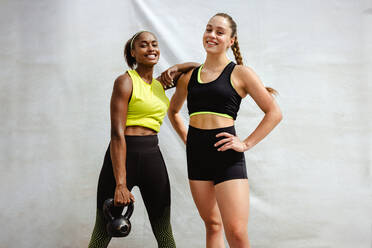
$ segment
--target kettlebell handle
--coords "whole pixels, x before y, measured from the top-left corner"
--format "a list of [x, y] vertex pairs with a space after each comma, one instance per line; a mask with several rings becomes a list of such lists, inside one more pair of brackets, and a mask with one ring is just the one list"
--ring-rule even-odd
[[[103, 206], [103, 210], [104, 214], [109, 221], [111, 221], [115, 219], [112, 214], [111, 211], [115, 206], [114, 205], [114, 200], [113, 198], [109, 198], [104, 202]], [[130, 201], [130, 203], [124, 206], [127, 206], [127, 210], [125, 214], [124, 213], [124, 218], [128, 219], [130, 218], [132, 214], [134, 209], [134, 205], [132, 201]]]
[[124, 218], [129, 219], [132, 215], [134, 208], [134, 206], [133, 201], [129, 201], [131, 202], [127, 205], [127, 209], [124, 215]]

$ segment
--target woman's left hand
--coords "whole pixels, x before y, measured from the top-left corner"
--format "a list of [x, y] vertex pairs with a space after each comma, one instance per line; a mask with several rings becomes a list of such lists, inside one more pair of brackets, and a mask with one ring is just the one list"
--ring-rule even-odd
[[243, 152], [249, 149], [248, 145], [241, 141], [240, 141], [238, 137], [226, 132], [222, 132], [218, 134], [217, 133], [216, 137], [226, 137], [221, 140], [215, 143], [215, 148], [221, 145], [223, 145], [216, 150], [220, 151], [225, 151], [229, 149], [232, 149], [238, 152]]

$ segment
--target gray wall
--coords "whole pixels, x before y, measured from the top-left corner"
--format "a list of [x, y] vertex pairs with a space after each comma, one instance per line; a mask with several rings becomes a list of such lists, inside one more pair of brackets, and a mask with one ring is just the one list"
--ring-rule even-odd
[[[205, 57], [201, 42], [202, 33], [209, 18], [217, 12], [228, 12], [237, 20], [239, 39], [245, 63], [256, 71], [264, 83], [277, 89], [281, 93], [277, 99], [283, 111], [284, 120], [264, 141], [245, 154], [251, 190], [249, 233], [253, 248], [332, 248], [336, 247], [371, 248], [372, 218], [371, 168], [372, 16], [372, 0], [308, 1], [301, 0], [229, 1], [134, 1], [13, 1], [1, 0], [0, 5], [0, 80], [1, 156], [0, 247], [86, 247], [94, 224], [97, 181], [105, 150], [109, 141], [109, 103], [114, 79], [127, 69], [122, 56], [123, 45], [137, 30], [150, 30], [158, 35], [162, 54], [156, 69], [156, 74], [175, 63], [190, 61], [202, 62]], [[159, 135], [162, 149], [168, 168], [172, 190], [172, 223], [178, 247], [204, 247], [204, 229], [189, 192], [186, 170], [185, 149], [166, 118]], [[139, 191], [135, 188], [136, 208], [132, 219], [133, 231], [126, 239], [113, 240], [110, 247], [156, 247]], [[236, 124], [239, 136], [243, 139], [254, 129], [263, 115], [251, 99], [245, 99]], [[187, 121], [187, 111], [183, 109], [184, 116]]]

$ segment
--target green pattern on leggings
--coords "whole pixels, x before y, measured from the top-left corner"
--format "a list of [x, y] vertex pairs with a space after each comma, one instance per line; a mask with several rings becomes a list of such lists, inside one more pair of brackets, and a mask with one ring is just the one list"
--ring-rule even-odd
[[[172, 232], [172, 228], [170, 222], [170, 207], [165, 208], [162, 216], [150, 220], [153, 232], [158, 244], [158, 248], [174, 248], [176, 247]], [[88, 248], [106, 248], [110, 242], [111, 238], [106, 231], [106, 223], [102, 211], [97, 209], [96, 217], [96, 221]]]
[[159, 248], [175, 248], [176, 246], [175, 242], [173, 237], [171, 224], [170, 221], [170, 207], [166, 207], [164, 210], [163, 215], [157, 218], [150, 219], [151, 224], [153, 232], [157, 241], [158, 245]]
[[107, 235], [106, 228], [106, 223], [104, 218], [103, 213], [101, 210], [97, 209], [96, 218], [96, 220], [93, 232], [91, 238], [88, 248], [106, 248], [108, 245], [111, 239], [111, 237]]

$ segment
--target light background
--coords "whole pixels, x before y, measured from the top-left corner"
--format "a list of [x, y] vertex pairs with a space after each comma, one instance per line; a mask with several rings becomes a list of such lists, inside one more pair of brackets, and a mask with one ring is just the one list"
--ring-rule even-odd
[[[125, 42], [136, 32], [143, 29], [152, 31], [159, 37], [162, 58], [156, 68], [156, 75], [175, 63], [190, 61], [204, 62], [205, 54], [201, 41], [203, 31], [209, 18], [217, 12], [226, 12], [234, 17], [238, 25], [238, 35], [245, 64], [253, 68], [265, 84], [278, 90], [280, 94], [277, 99], [285, 118], [270, 135], [253, 149], [245, 153], [251, 190], [249, 234], [253, 248], [372, 248], [372, 176], [371, 153], [372, 127], [371, 122], [372, 64], [372, 0], [315, 0], [183, 1], [146, 1], [142, 0], [122, 1], [65, 1], [49, 0], [21, 1], [1, 0], [0, 5], [0, 83], [1, 126], [0, 157], [1, 172], [0, 185], [0, 247], [86, 247], [94, 224], [97, 180], [109, 139], [109, 103], [114, 79], [127, 69], [122, 55]], [[185, 148], [166, 118], [159, 134], [161, 148], [167, 164], [172, 189], [172, 224], [178, 247], [204, 247], [204, 227], [192, 200], [187, 181]], [[156, 247], [155, 243], [139, 191], [134, 189], [137, 202], [132, 220], [133, 230], [128, 238], [112, 240], [110, 247]], [[263, 115], [251, 99], [244, 99], [236, 125], [239, 137], [244, 138], [255, 128]], [[187, 111], [183, 108], [182, 113], [187, 121]], [[175, 90], [170, 90], [166, 95], [171, 96]]]

